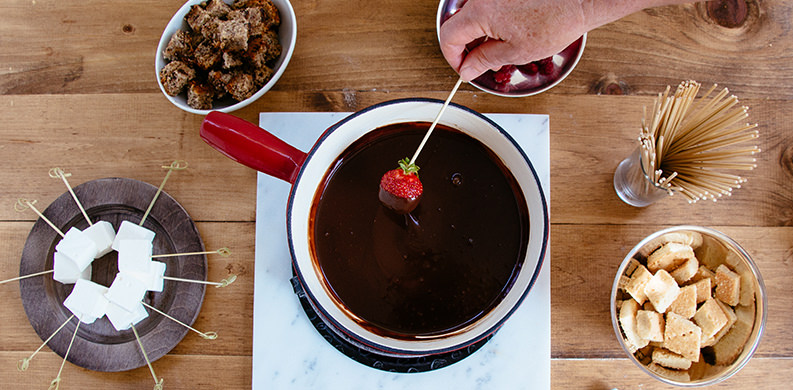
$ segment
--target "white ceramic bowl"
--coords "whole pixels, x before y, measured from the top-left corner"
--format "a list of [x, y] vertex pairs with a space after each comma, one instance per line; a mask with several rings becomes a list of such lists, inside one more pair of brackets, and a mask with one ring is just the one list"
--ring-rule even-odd
[[[696, 226], [676, 226], [656, 232], [642, 240], [627, 254], [617, 272], [611, 292], [610, 309], [613, 328], [621, 346], [631, 360], [646, 373], [652, 377], [667, 384], [683, 387], [698, 387], [716, 384], [732, 376], [745, 366], [757, 349], [765, 327], [768, 307], [765, 286], [758, 268], [746, 251], [736, 242], [722, 233], [711, 228]], [[702, 236], [702, 246], [694, 251], [698, 257], [708, 247], [724, 255], [726, 264], [743, 277], [748, 277], [754, 290], [754, 302], [750, 305], [743, 305], [743, 309], [751, 310], [754, 305], [754, 322], [741, 351], [731, 363], [722, 365], [699, 366], [690, 381], [686, 381], [651, 370], [632, 353], [628, 347], [619, 322], [616, 303], [619, 298], [632, 299], [619, 289], [620, 278], [625, 272], [632, 258], [635, 258], [641, 262], [646, 261], [640, 253], [643, 247], [665, 235], [680, 232], [696, 232]], [[727, 339], [731, 334], [727, 333], [721, 340]], [[695, 369], [693, 364], [690, 371]], [[700, 361], [708, 359], [702, 357]]]
[[[196, 114], [205, 115], [211, 111], [230, 112], [245, 107], [259, 98], [274, 86], [286, 68], [293, 54], [295, 46], [297, 29], [296, 17], [292, 6], [289, 0], [271, 0], [280, 12], [281, 22], [278, 33], [282, 49], [282, 53], [273, 66], [273, 74], [270, 80], [260, 89], [250, 97], [242, 101], [237, 101], [230, 98], [215, 100], [211, 110], [199, 110], [188, 106], [185, 92], [176, 96], [171, 96], [166, 93], [160, 79], [160, 71], [167, 64], [163, 57], [163, 52], [173, 34], [180, 29], [187, 29], [188, 26], [184, 19], [192, 6], [209, 0], [189, 0], [175, 13], [165, 28], [158, 45], [155, 60], [156, 79], [161, 90], [169, 101], [183, 110]], [[230, 4], [234, 0], [223, 0]]]

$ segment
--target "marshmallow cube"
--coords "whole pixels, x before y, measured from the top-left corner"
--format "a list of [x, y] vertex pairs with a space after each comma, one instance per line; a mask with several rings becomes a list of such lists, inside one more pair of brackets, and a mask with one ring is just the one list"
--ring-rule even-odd
[[108, 301], [105, 297], [108, 288], [86, 279], [78, 279], [71, 293], [64, 302], [64, 306], [66, 307], [83, 322], [89, 324], [105, 315], [105, 312], [108, 306]]
[[99, 258], [110, 252], [112, 249], [111, 247], [114, 241], [116, 233], [111, 223], [107, 221], [100, 221], [82, 231], [96, 244], [98, 252], [95, 256], [95, 258]]
[[121, 241], [128, 240], [146, 240], [150, 242], [154, 241], [154, 232], [142, 226], [133, 223], [129, 221], [122, 221], [120, 226], [118, 227], [118, 231], [112, 245], [113, 250], [118, 250]]
[[108, 305], [106, 314], [111, 323], [117, 331], [122, 331], [130, 328], [131, 326], [136, 324], [148, 317], [148, 313], [144, 305], [139, 302], [135, 307], [134, 311], [130, 312], [119, 306], [112, 303]]
[[145, 284], [149, 291], [160, 292], [163, 290], [164, 280], [164, 275], [167, 267], [165, 262], [151, 261], [151, 267], [148, 273], [140, 273], [134, 272], [130, 274]]
[[153, 248], [152, 242], [148, 240], [134, 239], [127, 239], [119, 241], [118, 250], [118, 267], [120, 272], [129, 273], [136, 273], [149, 274], [152, 261], [151, 259]]
[[77, 280], [82, 279], [91, 280], [92, 268], [91, 266], [86, 267], [84, 271], [80, 271], [75, 263], [68, 257], [62, 253], [56, 251], [54, 254], [53, 270], [54, 269], [53, 279], [64, 284], [74, 284]]
[[98, 252], [96, 244], [83, 232], [75, 227], [72, 227], [64, 236], [62, 240], [56, 245], [56, 251], [60, 252], [68, 257], [73, 261], [81, 272], [90, 265]]
[[131, 312], [137, 310], [135, 307], [143, 300], [143, 296], [146, 295], [147, 286], [142, 282], [133, 276], [123, 272], [119, 272], [113, 282], [107, 290], [105, 296], [109, 301], [118, 305], [125, 310]]

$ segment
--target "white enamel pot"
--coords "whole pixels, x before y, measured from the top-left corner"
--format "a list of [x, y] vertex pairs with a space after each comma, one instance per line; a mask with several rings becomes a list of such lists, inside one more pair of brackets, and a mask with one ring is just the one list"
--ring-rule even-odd
[[547, 248], [549, 233], [549, 217], [547, 203], [537, 175], [530, 161], [509, 134], [488, 118], [463, 106], [451, 104], [443, 115], [439, 123], [466, 133], [489, 148], [513, 174], [519, 185], [529, 213], [529, 236], [525, 253], [511, 287], [501, 301], [494, 308], [474, 322], [453, 331], [429, 337], [403, 338], [382, 336], [335, 302], [323, 281], [309, 246], [311, 207], [315, 196], [329, 169], [346, 148], [369, 132], [390, 124], [433, 121], [442, 105], [443, 101], [428, 99], [404, 99], [380, 103], [350, 115], [326, 130], [309, 151], [303, 152], [287, 144], [259, 127], [228, 114], [213, 112], [207, 115], [201, 127], [201, 137], [208, 143], [232, 159], [259, 171], [284, 180], [292, 184], [287, 207], [287, 236], [296, 278], [313, 308], [331, 330], [357, 346], [382, 355], [398, 357], [414, 357], [435, 355], [466, 348], [492, 335], [519, 306], [529, 292], [539, 273]]

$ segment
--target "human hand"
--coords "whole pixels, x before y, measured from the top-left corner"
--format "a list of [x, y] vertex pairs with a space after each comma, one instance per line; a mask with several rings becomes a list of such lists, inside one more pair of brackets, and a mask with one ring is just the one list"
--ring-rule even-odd
[[[579, 0], [468, 0], [458, 12], [442, 24], [439, 33], [442, 53], [451, 66], [456, 70], [465, 81], [470, 81], [490, 69], [497, 70], [503, 65], [512, 64], [522, 64], [548, 57], [560, 52], [566, 47], [588, 31], [586, 14]], [[467, 52], [466, 45], [483, 37], [487, 38], [484, 42]]]

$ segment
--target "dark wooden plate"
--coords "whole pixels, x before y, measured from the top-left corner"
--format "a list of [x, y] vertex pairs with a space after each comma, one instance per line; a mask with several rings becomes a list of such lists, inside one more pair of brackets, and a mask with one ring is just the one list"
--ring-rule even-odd
[[[78, 366], [95, 371], [114, 372], [130, 370], [146, 365], [132, 329], [118, 332], [105, 316], [90, 324], [81, 323], [67, 360]], [[84, 183], [73, 189], [92, 221], [106, 220], [117, 230], [123, 220], [138, 224], [157, 190], [154, 186], [140, 181], [123, 178], [105, 178]], [[156, 232], [153, 254], [196, 252], [204, 251], [204, 246], [195, 224], [181, 205], [163, 191], [158, 198], [143, 226]], [[71, 316], [71, 312], [62, 304], [73, 288], [73, 284], [63, 285], [48, 275], [20, 280], [21, 299], [31, 325], [43, 341]], [[163, 292], [147, 292], [144, 302], [191, 326], [200, 312], [206, 285], [165, 280]], [[175, 347], [189, 330], [148, 308], [149, 316], [135, 326], [150, 361], [155, 361]], [[20, 276], [52, 269], [55, 247], [61, 238], [52, 228], [39, 218], [32, 228], [23, 250], [20, 267]], [[44, 215], [64, 232], [73, 226], [84, 230], [88, 224], [70, 194], [65, 192], [43, 211]], [[207, 263], [205, 254], [155, 259], [167, 263], [166, 276], [206, 281]], [[92, 281], [109, 287], [117, 273], [117, 252], [113, 252], [93, 261]], [[47, 344], [57, 355], [64, 356], [78, 321], [75, 317]]]

